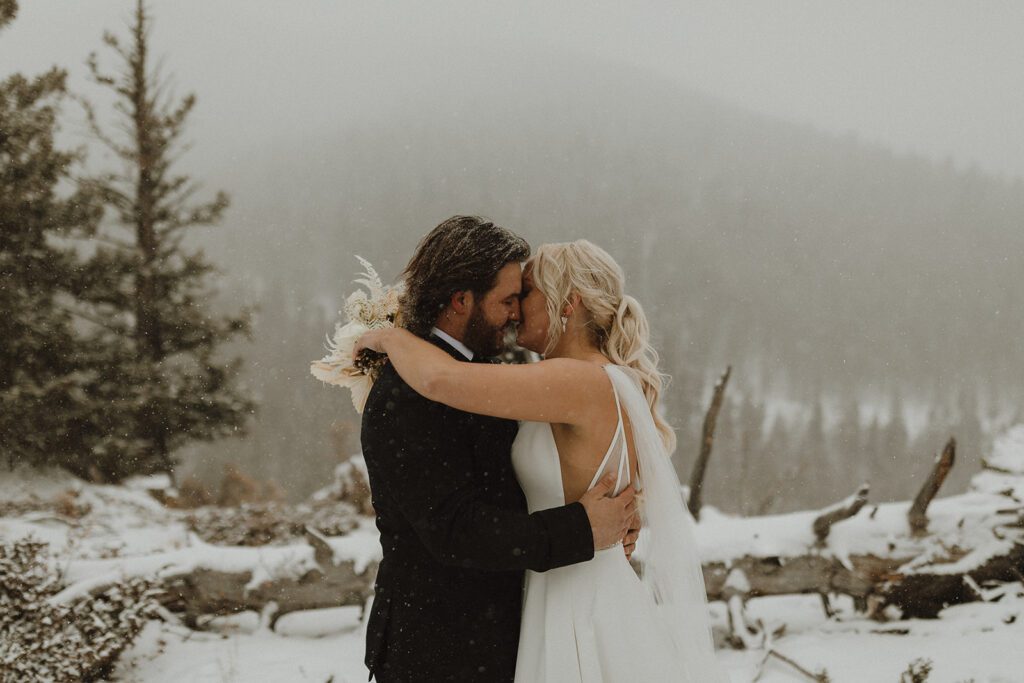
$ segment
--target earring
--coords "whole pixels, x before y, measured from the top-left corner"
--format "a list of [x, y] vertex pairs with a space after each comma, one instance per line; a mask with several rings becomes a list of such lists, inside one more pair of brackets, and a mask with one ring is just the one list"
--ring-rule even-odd
[[560, 319], [562, 332], [565, 332], [567, 326], [568, 318], [568, 317], [563, 315]]

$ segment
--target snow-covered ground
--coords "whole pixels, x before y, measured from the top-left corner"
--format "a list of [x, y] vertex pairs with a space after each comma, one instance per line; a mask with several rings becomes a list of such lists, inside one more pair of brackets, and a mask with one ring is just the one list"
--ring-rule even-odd
[[[836, 619], [825, 619], [819, 598], [808, 596], [754, 599], [749, 604], [750, 615], [764, 620], [768, 625], [786, 623], [786, 633], [775, 641], [775, 649], [811, 671], [826, 669], [832, 683], [898, 683], [900, 675], [914, 659], [923, 658], [934, 662], [929, 683], [1021, 683], [1024, 679], [1024, 586], [1008, 587], [1013, 594], [996, 603], [975, 603], [947, 609], [938, 620], [909, 620], [882, 624], [854, 616], [849, 608], [841, 610]], [[362, 664], [363, 632], [356, 609], [346, 614], [293, 614], [289, 624], [278, 624], [278, 632], [270, 632], [254, 612], [224, 626], [223, 634], [195, 633], [154, 621], [122, 660], [112, 680], [143, 683], [222, 682], [254, 683], [300, 681], [364, 683], [368, 675]], [[719, 651], [719, 655], [735, 683], [753, 681], [761, 667], [763, 652]], [[767, 683], [790, 683], [809, 680], [781, 661], [773, 657], [764, 665], [760, 681]], [[724, 625], [724, 610], [720, 604], [711, 605], [716, 624]]]
[[[763, 620], [770, 630], [785, 625], [772, 647], [811, 671], [826, 670], [832, 683], [896, 683], [912, 661], [922, 658], [933, 662], [929, 683], [1024, 683], [1024, 584], [1006, 584], [987, 593], [989, 600], [946, 608], [936, 620], [871, 621], [855, 613], [849, 601], [836, 599], [837, 616], [828, 619], [817, 596], [795, 596], [753, 599], [748, 606], [749, 616]], [[179, 567], [238, 561], [247, 566], [255, 553], [266, 570], [261, 578], [302, 570], [312, 559], [312, 549], [306, 545], [214, 551], [190, 533], [181, 513], [165, 509], [146, 492], [152, 480], [134, 480], [123, 486], [93, 486], [56, 472], [42, 474], [19, 471], [0, 475], [0, 539], [9, 540], [30, 535], [50, 543], [68, 582], [100, 580], [112, 573], [148, 573], [174, 564]], [[358, 606], [286, 614], [271, 632], [267, 615], [248, 613], [213, 620], [202, 633], [159, 621], [152, 621], [120, 661], [110, 680], [153, 683], [220, 682], [367, 681], [367, 673], [362, 664], [364, 624]], [[996, 469], [978, 475], [971, 494], [934, 501], [930, 528], [960, 546], [989, 552], [989, 540], [976, 537], [985, 524], [986, 496], [1012, 494], [1024, 498], [1024, 429], [1021, 425], [1000, 438], [989, 461]], [[698, 532], [703, 559], [727, 560], [753, 548], [768, 554], [798, 554], [814, 542], [810, 529], [811, 512], [747, 520], [726, 517], [707, 508]], [[893, 536], [904, 533], [906, 504], [891, 504], [872, 511], [868, 505], [857, 517], [871, 517], [856, 536], [844, 532], [842, 523], [835, 526], [824, 551], [841, 559], [848, 553], [882, 551]], [[718, 652], [733, 680], [772, 683], [810, 680], [779, 659], [764, 660], [763, 650]], [[364, 524], [347, 536], [330, 540], [334, 555], [364, 566], [380, 553], [371, 523]], [[718, 629], [727, 626], [724, 604], [712, 603], [712, 618]], [[51, 501], [64, 501], [56, 514]]]

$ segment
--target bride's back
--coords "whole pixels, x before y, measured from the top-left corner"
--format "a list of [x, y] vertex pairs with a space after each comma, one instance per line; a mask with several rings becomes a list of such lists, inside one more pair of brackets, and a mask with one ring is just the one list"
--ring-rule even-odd
[[637, 464], [631, 426], [627, 415], [622, 410], [612, 382], [608, 377], [607, 391], [591, 396], [595, 418], [591, 423], [584, 426], [561, 424], [551, 424], [551, 431], [558, 454], [565, 503], [576, 501], [605, 474], [612, 473], [617, 479], [613, 490], [616, 494], [637, 478]]

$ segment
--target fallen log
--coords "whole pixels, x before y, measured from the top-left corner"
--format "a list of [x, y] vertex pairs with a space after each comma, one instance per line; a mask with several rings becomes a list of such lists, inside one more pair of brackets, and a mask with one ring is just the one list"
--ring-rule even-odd
[[812, 555], [797, 557], [757, 557], [745, 556], [730, 563], [719, 562], [705, 563], [703, 567], [708, 599], [728, 601], [737, 595], [724, 588], [730, 573], [740, 569], [744, 573], [750, 590], [743, 596], [744, 600], [756, 597], [802, 594], [842, 594], [852, 597], [857, 609], [870, 614], [879, 614], [888, 606], [897, 606], [903, 618], [933, 618], [950, 605], [979, 600], [978, 592], [970, 586], [972, 582], [981, 585], [997, 582], [1021, 581], [1024, 570], [1024, 545], [1017, 543], [1005, 547], [979, 566], [952, 573], [937, 573], [930, 570], [919, 570], [907, 573], [903, 568], [913, 562], [914, 556], [881, 557], [869, 555], [850, 556], [848, 566], [833, 558]]
[[965, 556], [967, 562], [957, 563], [952, 566], [933, 565], [929, 568], [893, 578], [883, 592], [885, 603], [898, 606], [904, 618], [934, 618], [948, 605], [984, 600], [984, 593], [978, 589], [985, 584], [1019, 581], [1024, 570], [1024, 544], [1018, 541], [991, 550], [992, 556], [983, 561]]
[[[997, 472], [984, 470], [972, 480], [972, 492], [940, 499], [933, 498], [950, 466], [955, 442], [951, 439], [914, 504], [901, 502], [874, 505], [869, 514], [858, 514], [867, 504], [867, 488], [826, 509], [754, 518], [736, 518], [708, 514], [697, 528], [709, 600], [736, 601], [736, 572], [743, 573], [743, 602], [752, 597], [817, 593], [829, 612], [827, 596], [841, 593], [852, 597], [858, 609], [879, 617], [892, 606], [904, 617], [934, 617], [949, 605], [981, 599], [979, 587], [994, 583], [1022, 581], [1024, 574], [1024, 504], [1020, 495], [1024, 469], [1008, 467], [1004, 458]], [[907, 525], [907, 518], [913, 509], [917, 519], [926, 518], [925, 531]], [[733, 607], [730, 614], [735, 620], [741, 614]]]
[[306, 530], [306, 545], [250, 547], [229, 547], [208, 545], [194, 538], [192, 547], [148, 556], [76, 561], [69, 563], [65, 575], [71, 584], [53, 598], [58, 602], [70, 602], [105, 589], [129, 576], [144, 576], [158, 579], [163, 590], [159, 600], [164, 607], [183, 616], [183, 623], [197, 629], [200, 616], [233, 614], [245, 610], [272, 610], [271, 627], [284, 615], [294, 611], [351, 605], [364, 606], [372, 592], [379, 556], [379, 545], [371, 522], [367, 520], [356, 531], [344, 537], [328, 538], [311, 529]]
[[191, 628], [197, 628], [199, 617], [207, 615], [225, 615], [247, 610], [261, 612], [269, 605], [273, 605], [270, 626], [272, 630], [280, 617], [295, 611], [352, 605], [363, 607], [373, 591], [375, 566], [369, 571], [357, 572], [352, 561], [347, 561], [319, 570], [311, 570], [300, 577], [275, 579], [251, 587], [252, 572], [223, 572], [215, 570], [198, 569], [186, 574], [170, 578], [165, 585], [161, 604], [173, 611], [183, 613], [183, 622]]
[[844, 594], [866, 603], [868, 597], [876, 592], [876, 586], [895, 574], [900, 567], [910, 561], [913, 557], [898, 557], [886, 558], [869, 555], [849, 556], [847, 565], [835, 558], [814, 554], [808, 555], [787, 557], [775, 556], [761, 557], [746, 555], [729, 562], [710, 562], [703, 565], [705, 584], [709, 600], [721, 600], [727, 598], [726, 581], [730, 572], [739, 569], [744, 573], [749, 585], [748, 597], [757, 597], [802, 594]]

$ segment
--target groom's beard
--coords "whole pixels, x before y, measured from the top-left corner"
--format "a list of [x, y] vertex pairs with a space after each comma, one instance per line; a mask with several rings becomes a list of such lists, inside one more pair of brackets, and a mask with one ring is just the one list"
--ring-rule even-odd
[[484, 357], [493, 357], [502, 353], [506, 348], [506, 340], [510, 334], [514, 340], [515, 323], [510, 321], [505, 325], [497, 326], [487, 321], [481, 308], [476, 307], [468, 320], [463, 342], [474, 354]]

